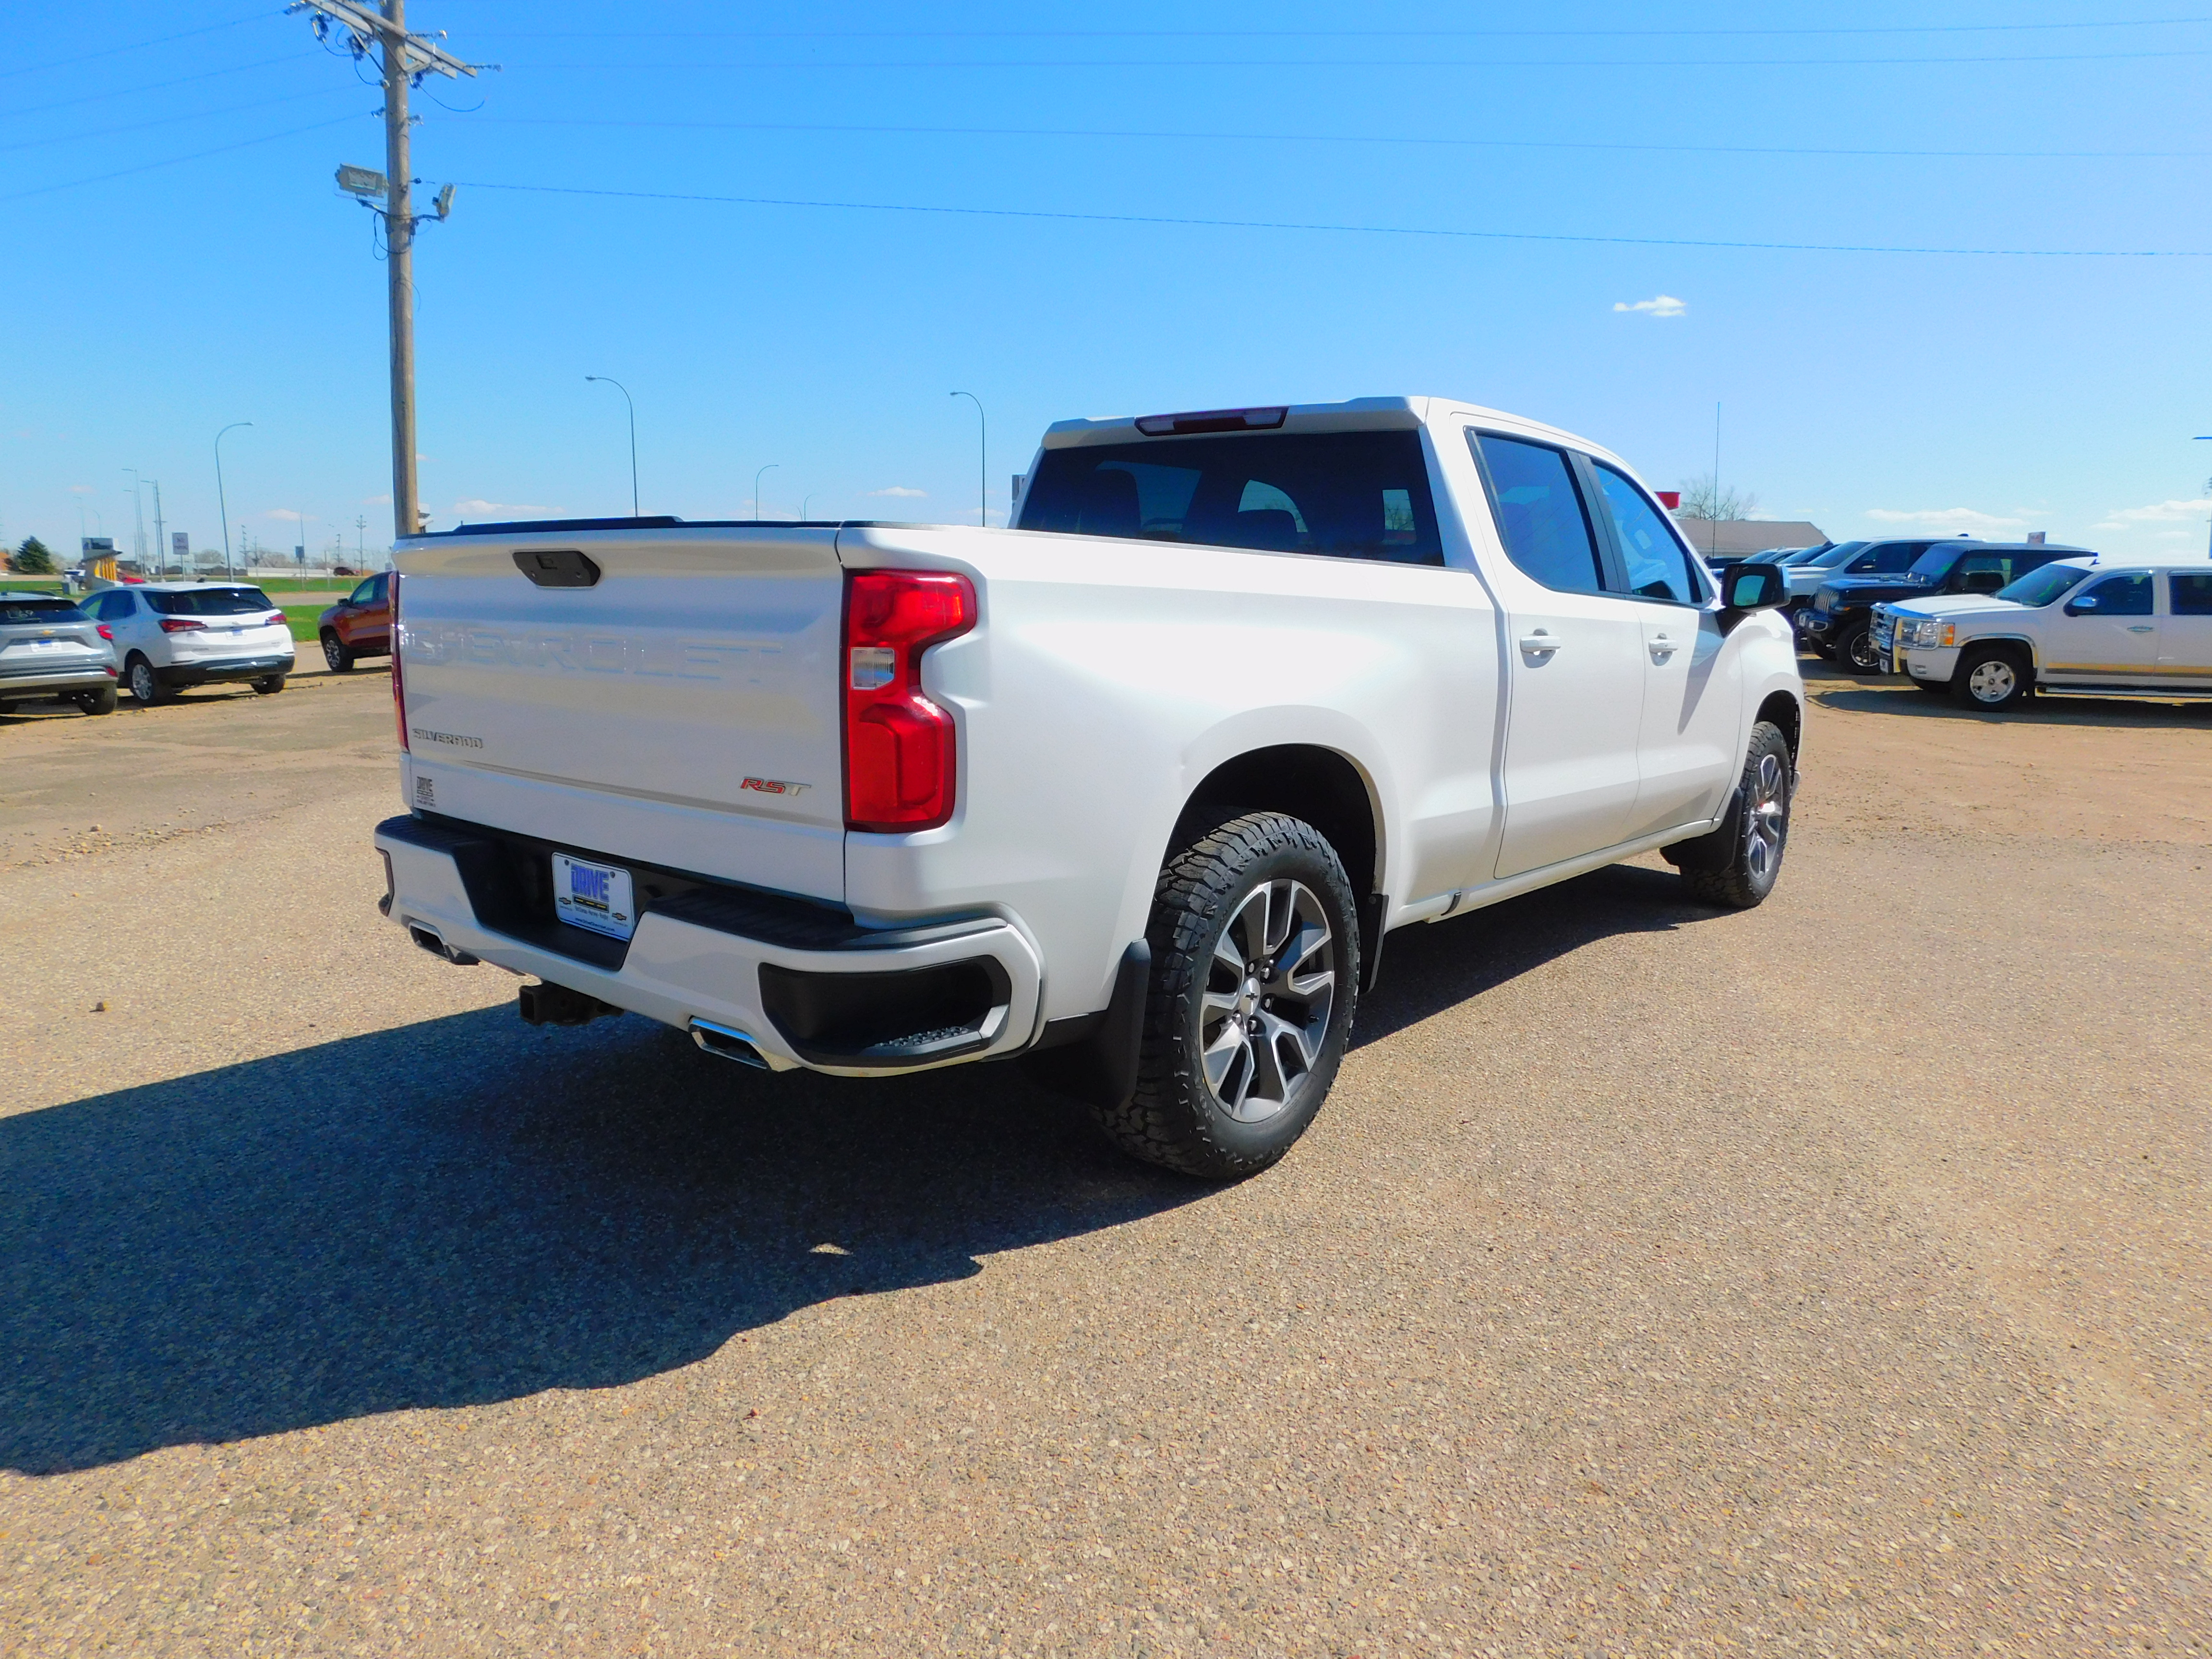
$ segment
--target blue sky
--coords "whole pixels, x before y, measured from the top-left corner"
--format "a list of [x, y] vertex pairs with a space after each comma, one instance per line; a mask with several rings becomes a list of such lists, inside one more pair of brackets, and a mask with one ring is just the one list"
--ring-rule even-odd
[[[1012, 6], [790, 8], [413, 0], [409, 21], [502, 71], [417, 94], [416, 175], [459, 185], [453, 220], [422, 231], [416, 260], [422, 495], [438, 528], [463, 518], [627, 512], [629, 454], [616, 376], [635, 394], [644, 510], [743, 517], [763, 465], [763, 513], [974, 520], [977, 394], [988, 410], [991, 507], [1053, 418], [1395, 392], [1443, 392], [1553, 421], [1620, 450], [1662, 489], [1710, 468], [1719, 403], [1723, 474], [1776, 517], [1808, 516], [1837, 538], [1905, 529], [2050, 533], [2118, 552], [2204, 547], [2212, 505], [2206, 259], [1811, 252], [1692, 242], [2212, 252], [2203, 216], [2212, 3], [1591, 4], [1570, 9], [1435, 4]], [[367, 212], [334, 191], [337, 162], [383, 165], [379, 94], [277, 7], [127, 3], [18, 9], [0, 108], [0, 536], [73, 547], [80, 526], [129, 538], [134, 466], [198, 547], [221, 542], [211, 440], [224, 424], [229, 520], [268, 544], [390, 536], [383, 278]], [[947, 212], [644, 199], [514, 187], [997, 211]], [[1129, 222], [1131, 217], [1361, 226], [1369, 233]]]

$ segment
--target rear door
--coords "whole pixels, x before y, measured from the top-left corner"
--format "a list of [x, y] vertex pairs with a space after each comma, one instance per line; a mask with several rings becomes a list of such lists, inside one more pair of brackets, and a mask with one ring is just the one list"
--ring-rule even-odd
[[2056, 683], [2149, 682], [2159, 678], [2160, 648], [2153, 577], [2149, 572], [2119, 572], [2086, 582], [2070, 594], [2044, 632], [2042, 676]]
[[1640, 621], [1644, 689], [1638, 747], [1638, 793], [1624, 840], [1651, 834], [1712, 817], [1743, 763], [1738, 750], [1741, 714], [1741, 678], [1723, 663], [1727, 641], [1702, 580], [1661, 512], [1626, 475], [1602, 463], [1591, 464], [1617, 558], [1610, 580], [1620, 584]]
[[[453, 817], [543, 839], [619, 864], [632, 861], [820, 898], [842, 898], [843, 809], [840, 653], [843, 586], [833, 531], [691, 528], [545, 535], [447, 535], [401, 549], [400, 657], [415, 803]], [[518, 568], [516, 555], [541, 556], [594, 578], [584, 586], [533, 581]]]
[[2212, 574], [2203, 572], [2173, 572], [2167, 574], [2168, 601], [2166, 613], [2160, 619], [2159, 651], [2160, 679], [2196, 689], [2212, 684]]
[[1505, 818], [1495, 876], [1502, 879], [1613, 846], [1627, 838], [1639, 784], [1638, 758], [1645, 694], [1644, 625], [1635, 605], [1607, 586], [1596, 517], [1603, 507], [1588, 499], [1582, 472], [1570, 452], [1528, 439], [1472, 429], [1468, 432], [1509, 563], [1494, 579], [1506, 617], [1510, 705], [1503, 769]]

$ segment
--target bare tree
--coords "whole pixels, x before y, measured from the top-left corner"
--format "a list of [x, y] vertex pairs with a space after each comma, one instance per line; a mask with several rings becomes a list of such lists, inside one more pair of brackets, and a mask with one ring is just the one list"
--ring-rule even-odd
[[1680, 514], [1684, 516], [1710, 520], [1740, 520], [1750, 518], [1759, 504], [1757, 495], [1748, 491], [1718, 487], [1714, 476], [1707, 474], [1681, 482]]

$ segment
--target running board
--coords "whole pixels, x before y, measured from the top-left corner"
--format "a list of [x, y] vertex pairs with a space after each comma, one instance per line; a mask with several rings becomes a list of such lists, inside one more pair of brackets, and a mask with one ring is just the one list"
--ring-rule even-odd
[[2148, 701], [2168, 703], [2212, 702], [2212, 690], [2170, 690], [2156, 687], [2094, 687], [2039, 684], [2036, 689], [2039, 696], [2113, 700]]

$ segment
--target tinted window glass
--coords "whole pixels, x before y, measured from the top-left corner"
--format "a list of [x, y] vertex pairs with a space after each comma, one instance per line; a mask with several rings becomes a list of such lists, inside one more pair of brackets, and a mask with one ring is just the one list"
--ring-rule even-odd
[[1630, 591], [1642, 597], [1695, 605], [1702, 600], [1702, 591], [1690, 566], [1689, 557], [1656, 510], [1626, 477], [1601, 464], [1597, 468], [1601, 490], [1617, 533]]
[[2153, 614], [2152, 579], [2148, 574], [2108, 577], [2084, 589], [2081, 594], [2069, 604], [2069, 613], [2078, 610], [2101, 617], [2148, 617]]
[[1186, 437], [1046, 451], [1024, 496], [1019, 528], [1431, 564], [1444, 562], [1419, 433], [1395, 431]]
[[1863, 540], [1852, 540], [1838, 544], [1817, 555], [1812, 562], [1815, 568], [1832, 569], [1845, 564], [1868, 545]]
[[151, 592], [145, 596], [156, 613], [172, 616], [233, 616], [276, 609], [258, 587], [222, 587], [173, 592]]
[[2169, 575], [2171, 611], [2176, 616], [2212, 616], [2212, 574], [2175, 574]]
[[367, 605], [372, 602], [376, 581], [373, 579], [359, 585], [348, 597], [346, 603], [356, 605]]
[[1853, 574], [1896, 574], [1910, 569], [1926, 550], [1926, 544], [1890, 543], [1877, 545], [1851, 562], [1850, 570]]
[[1519, 569], [1547, 587], [1564, 592], [1599, 592], [1604, 590], [1602, 572], [1589, 521], [1566, 456], [1556, 449], [1499, 436], [1470, 432], [1470, 439], [1485, 466], [1500, 533], [1507, 555]]
[[2070, 591], [2094, 573], [2084, 568], [2069, 565], [2052, 564], [2026, 574], [1999, 591], [1997, 597], [2027, 606], [2045, 607]]
[[39, 624], [50, 625], [84, 622], [90, 618], [71, 600], [12, 593], [0, 595], [0, 624]]

